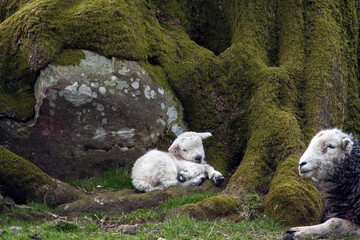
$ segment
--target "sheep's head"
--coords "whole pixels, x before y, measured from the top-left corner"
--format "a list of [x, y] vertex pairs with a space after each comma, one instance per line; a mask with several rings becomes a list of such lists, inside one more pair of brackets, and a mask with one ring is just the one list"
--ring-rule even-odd
[[207, 138], [208, 137], [212, 136], [211, 133], [203, 133], [189, 132], [185, 132], [177, 137], [173, 143], [168, 150], [172, 154], [180, 156], [181, 158], [185, 160], [190, 161], [197, 163], [201, 163], [205, 159], [205, 155], [203, 147], [202, 140]]
[[349, 135], [344, 133], [337, 129], [330, 129], [321, 131], [313, 137], [308, 147], [300, 159], [299, 164], [299, 174], [304, 177], [311, 178], [315, 181], [325, 181], [329, 179], [334, 172], [334, 166], [342, 163], [340, 162], [346, 160], [346, 157], [349, 156], [352, 150], [353, 144]]

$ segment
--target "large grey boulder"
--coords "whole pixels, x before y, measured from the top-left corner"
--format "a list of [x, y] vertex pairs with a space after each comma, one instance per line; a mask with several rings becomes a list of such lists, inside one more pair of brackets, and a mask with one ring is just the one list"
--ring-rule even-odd
[[135, 62], [115, 59], [109, 59], [88, 51], [84, 51], [85, 57], [78, 66], [48, 66], [42, 70], [35, 85], [35, 96], [37, 103], [35, 110], [35, 118], [30, 122], [22, 123], [9, 119], [0, 119], [0, 144], [17, 154], [33, 162], [51, 176], [61, 179], [93, 175], [102, 170], [104, 166], [117, 164], [121, 166], [130, 167], [139, 156], [145, 153], [148, 148], [156, 141], [158, 136], [166, 131], [173, 131], [177, 136], [186, 127], [182, 120], [182, 106], [170, 91], [161, 87], [149, 77], [146, 71]]

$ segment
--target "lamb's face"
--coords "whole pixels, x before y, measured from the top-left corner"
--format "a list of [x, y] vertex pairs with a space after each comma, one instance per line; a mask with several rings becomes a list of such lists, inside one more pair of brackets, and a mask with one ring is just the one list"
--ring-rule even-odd
[[190, 137], [184, 138], [180, 142], [178, 146], [178, 153], [182, 158], [186, 160], [191, 161], [198, 163], [200, 163], [205, 159], [205, 155], [201, 138], [198, 136], [194, 137]]
[[202, 140], [212, 135], [209, 133], [207, 133], [185, 132], [179, 136], [178, 137], [174, 142], [169, 149], [169, 152], [179, 156], [183, 159], [189, 161], [191, 161], [197, 163], [202, 163], [205, 159], [205, 155], [203, 147]]
[[299, 164], [299, 174], [304, 177], [311, 178], [315, 181], [326, 181], [331, 175], [333, 173], [334, 165], [345, 159], [346, 155], [350, 153], [352, 149], [353, 143], [350, 139], [350, 136], [344, 133], [337, 129], [330, 129], [321, 131], [312, 139], [307, 149], [304, 153], [300, 159]]

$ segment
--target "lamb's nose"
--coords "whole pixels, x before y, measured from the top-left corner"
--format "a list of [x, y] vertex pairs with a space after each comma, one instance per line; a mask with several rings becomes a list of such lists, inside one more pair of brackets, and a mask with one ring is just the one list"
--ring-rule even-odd
[[202, 159], [202, 156], [201, 155], [197, 155], [195, 158], [196, 162], [200, 163]]
[[305, 161], [300, 163], [299, 164], [300, 170], [301, 168], [302, 167], [308, 163]]

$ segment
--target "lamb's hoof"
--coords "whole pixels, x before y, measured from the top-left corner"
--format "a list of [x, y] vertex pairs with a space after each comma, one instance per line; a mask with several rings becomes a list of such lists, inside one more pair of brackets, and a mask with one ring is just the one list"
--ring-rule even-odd
[[178, 181], [181, 182], [185, 182], [186, 180], [186, 179], [182, 174], [178, 173], [177, 178]]
[[292, 234], [296, 232], [297, 231], [292, 228], [289, 229], [285, 231], [287, 232], [284, 233], [288, 234]]
[[224, 182], [225, 179], [224, 179], [223, 175], [214, 175], [212, 179], [212, 180], [216, 185], [220, 185], [223, 181]]

